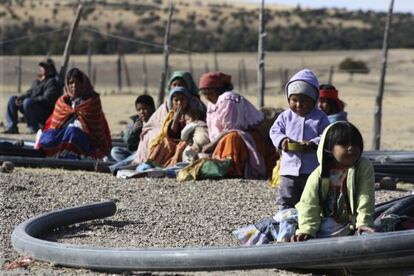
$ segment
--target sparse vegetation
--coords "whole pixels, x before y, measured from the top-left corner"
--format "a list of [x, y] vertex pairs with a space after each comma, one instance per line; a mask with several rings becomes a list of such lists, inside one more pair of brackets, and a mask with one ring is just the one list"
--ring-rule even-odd
[[364, 61], [360, 60], [355, 60], [350, 58], [346, 58], [338, 66], [340, 70], [343, 70], [348, 71], [351, 73], [365, 73], [363, 74], [369, 73], [369, 69], [367, 65]]
[[[265, 50], [270, 51], [288, 50], [292, 51], [338, 49], [368, 49], [381, 47], [386, 14], [369, 11], [347, 11], [343, 9], [325, 9], [307, 10], [298, 6], [290, 10], [273, 10], [268, 8], [265, 15], [267, 36], [265, 42]], [[176, 38], [173, 42], [175, 47], [188, 48], [188, 32], [192, 32], [192, 50], [201, 52], [213, 50], [222, 52], [255, 51], [257, 47], [257, 9], [241, 8], [235, 4], [206, 4], [202, 1], [178, 1], [174, 11], [171, 36]], [[130, 38], [142, 39], [146, 37], [154, 37], [150, 42], [159, 42], [163, 40], [166, 19], [168, 11], [165, 0], [156, 0], [140, 3], [133, 1], [109, 1], [102, 0], [85, 2], [82, 23], [96, 28], [119, 35], [126, 33], [130, 34]], [[7, 28], [3, 28], [2, 39], [6, 40], [29, 35], [44, 31], [44, 25], [59, 26], [70, 26], [72, 17], [76, 11], [77, 1], [50, 4], [46, 17], [45, 13], [31, 12], [41, 6], [41, 1], [7, 0], [0, 0], [3, 5], [0, 9], [0, 17]], [[390, 48], [414, 48], [414, 15], [406, 13], [394, 13], [390, 43]], [[3, 54], [35, 54], [54, 53], [61, 50], [53, 43], [53, 39], [65, 40], [67, 34], [60, 33], [49, 36], [43, 36], [32, 40], [29, 47], [17, 43], [3, 46]], [[95, 36], [95, 53], [106, 53], [114, 48], [112, 39], [106, 36]], [[116, 22], [110, 21], [106, 15], [108, 10], [122, 19], [122, 25]], [[139, 50], [141, 46], [130, 44], [126, 51], [133, 53]], [[80, 45], [90, 35], [86, 30], [79, 35]], [[147, 48], [146, 52], [160, 52], [160, 48]], [[74, 54], [83, 52], [78, 52], [82, 47], [75, 47]], [[45, 20], [51, 13], [53, 19]], [[41, 9], [45, 9], [46, 2]]]

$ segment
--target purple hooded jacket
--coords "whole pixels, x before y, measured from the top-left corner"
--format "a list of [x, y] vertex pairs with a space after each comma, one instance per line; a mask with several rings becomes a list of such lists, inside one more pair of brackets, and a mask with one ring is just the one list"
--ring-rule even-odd
[[[287, 110], [280, 114], [272, 126], [269, 133], [271, 139], [275, 147], [280, 149], [282, 140], [286, 138], [289, 138], [296, 141], [310, 141], [318, 145], [320, 140], [320, 137], [324, 129], [329, 125], [329, 121], [325, 113], [318, 109], [315, 100], [315, 105], [312, 111], [304, 117], [299, 116], [290, 109]], [[288, 175], [297, 176], [300, 174], [310, 174], [319, 164], [317, 159], [316, 150], [304, 153], [306, 152], [288, 152], [282, 151], [280, 173], [280, 175]], [[319, 83], [316, 77], [310, 69], [303, 69], [294, 75], [287, 84], [285, 90], [287, 95], [288, 87], [292, 82], [299, 80], [305, 81], [315, 87], [315, 91], [319, 94]]]

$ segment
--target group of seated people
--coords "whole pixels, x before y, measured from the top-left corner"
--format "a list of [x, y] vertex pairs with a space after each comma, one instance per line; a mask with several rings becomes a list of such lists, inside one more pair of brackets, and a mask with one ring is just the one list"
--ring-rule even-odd
[[[296, 242], [314, 237], [335, 235], [341, 228], [349, 229], [350, 222], [358, 232], [373, 232], [372, 221], [374, 202], [374, 170], [368, 159], [362, 157], [363, 141], [359, 130], [345, 119], [344, 104], [338, 97], [338, 92], [333, 85], [320, 85], [312, 70], [302, 69], [291, 77], [285, 88], [289, 108], [277, 116], [270, 128], [263, 112], [259, 110], [243, 96], [233, 90], [231, 76], [220, 72], [209, 72], [202, 75], [197, 86], [190, 72], [178, 71], [173, 74], [168, 83], [168, 100], [156, 109], [153, 99], [147, 95], [140, 96], [135, 100], [136, 115], [131, 117], [132, 122], [122, 135], [127, 147], [112, 147], [110, 132], [103, 112], [99, 95], [94, 89], [87, 75], [77, 68], [73, 68], [66, 74], [64, 92], [56, 101], [53, 111], [44, 124], [37, 124], [37, 128], [41, 128], [36, 138], [36, 147], [49, 156], [74, 159], [112, 159], [118, 162], [110, 168], [115, 171], [127, 165], [133, 165], [138, 172], [156, 168], [175, 168], [183, 179], [193, 179], [221, 177], [264, 179], [269, 177], [278, 161], [280, 182], [277, 200], [280, 211], [295, 209], [298, 213], [298, 230], [290, 237]], [[16, 114], [22, 103], [24, 115], [31, 114], [24, 108], [26, 100], [37, 101], [36, 96], [26, 96], [9, 100], [8, 119], [8, 133], [17, 133]], [[28, 123], [36, 131], [36, 126], [28, 119]], [[206, 99], [207, 107], [200, 98], [200, 94]]]
[[[131, 122], [122, 134], [126, 147], [112, 147], [109, 128], [102, 109], [99, 95], [94, 89], [87, 75], [77, 68], [72, 68], [65, 76], [63, 92], [59, 89], [55, 68], [52, 59], [46, 61], [39, 63], [39, 76], [32, 88], [23, 96], [10, 98], [7, 111], [7, 128], [5, 133], [18, 133], [17, 122], [17, 111], [20, 110], [24, 115], [31, 133], [37, 132], [36, 147], [47, 155], [59, 158], [76, 159], [103, 159], [117, 162], [110, 168], [114, 172], [126, 166], [136, 165], [138, 171], [144, 171], [150, 168], [181, 168], [195, 163], [200, 159], [210, 158], [218, 162], [217, 166], [224, 166], [218, 161], [226, 161], [225, 176], [263, 179], [270, 176], [278, 158], [283, 149], [279, 143], [272, 138], [272, 134], [263, 112], [260, 111], [244, 97], [233, 90], [231, 76], [220, 72], [210, 72], [201, 76], [198, 86], [189, 72], [181, 71], [174, 72], [167, 84], [168, 100], [157, 109], [151, 96], [142, 94], [135, 101], [136, 114], [131, 117]], [[331, 122], [346, 119], [346, 114], [343, 110], [344, 104], [338, 97], [338, 92], [333, 85], [321, 85], [316, 92], [320, 95], [311, 100], [310, 109], [324, 111]], [[207, 107], [200, 98], [200, 94], [206, 99]]]

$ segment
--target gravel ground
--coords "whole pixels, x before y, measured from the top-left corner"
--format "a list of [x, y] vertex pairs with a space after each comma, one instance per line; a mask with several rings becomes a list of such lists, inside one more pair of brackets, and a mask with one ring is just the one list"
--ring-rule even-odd
[[[213, 246], [236, 246], [237, 242], [231, 232], [238, 227], [254, 223], [262, 218], [271, 216], [275, 210], [275, 190], [269, 188], [265, 181], [251, 181], [238, 179], [215, 181], [203, 181], [179, 183], [174, 179], [144, 179], [120, 180], [108, 174], [74, 171], [16, 168], [13, 173], [0, 173], [1, 197], [0, 206], [2, 213], [0, 224], [1, 233], [0, 266], [0, 274], [17, 275], [27, 274], [54, 275], [101, 275], [106, 273], [53, 266], [43, 262], [33, 262], [26, 268], [6, 270], [6, 265], [20, 257], [11, 247], [10, 236], [15, 226], [29, 218], [51, 210], [95, 202], [114, 200], [117, 204], [117, 214], [108, 219], [89, 222], [63, 228], [49, 234], [46, 238], [58, 242], [114, 247], [190, 247]], [[270, 274], [297, 275], [298, 272], [270, 269], [261, 270], [216, 272], [172, 273], [175, 275], [266, 275]], [[376, 201], [380, 202], [411, 193], [413, 185], [399, 183], [397, 191], [388, 191], [380, 190], [376, 192]], [[163, 272], [155, 275], [171, 275]], [[143, 275], [154, 275], [149, 272]]]

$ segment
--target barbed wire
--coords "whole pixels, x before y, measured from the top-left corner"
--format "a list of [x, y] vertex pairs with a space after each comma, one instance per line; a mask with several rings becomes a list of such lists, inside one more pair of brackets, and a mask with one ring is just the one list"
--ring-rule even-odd
[[94, 28], [88, 27], [82, 27], [82, 29], [95, 33], [99, 34], [113, 38], [130, 42], [147, 46], [157, 48], [163, 49], [164, 47], [164, 45], [162, 44], [154, 43], [142, 40], [139, 40], [118, 35], [110, 33], [106, 33], [98, 30]]
[[23, 71], [32, 73], [37, 74], [37, 71], [25, 66], [22, 65], [18, 66], [20, 65], [16, 62], [14, 62], [4, 59], [2, 59], [2, 62], [6, 64], [11, 65], [16, 68], [19, 67]]
[[[160, 49], [164, 49], [164, 44], [161, 44], [147, 41], [143, 40], [133, 39], [135, 38], [129, 38], [124, 36], [111, 33], [103, 32], [94, 28], [88, 27], [81, 27], [85, 30], [103, 35], [120, 40], [127, 41], [129, 42], [143, 45]], [[181, 48], [169, 46], [169, 49], [176, 50], [174, 51], [185, 53], [196, 53], [196, 52]]]
[[16, 38], [12, 39], [4, 40], [1, 41], [0, 39], [0, 45], [2, 45], [13, 42], [18, 41], [24, 40], [32, 38], [36, 38], [42, 36], [54, 33], [63, 31], [64, 30], [70, 30], [68, 29], [70, 28], [66, 27], [64, 28], [63, 28], [51, 31], [41, 33], [37, 34], [29, 35]]

